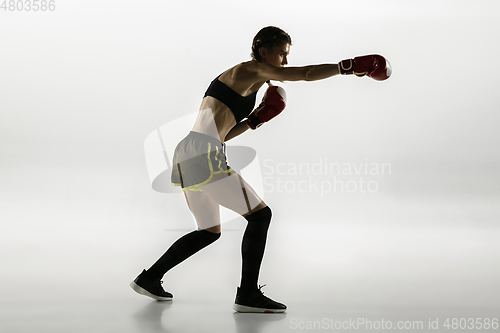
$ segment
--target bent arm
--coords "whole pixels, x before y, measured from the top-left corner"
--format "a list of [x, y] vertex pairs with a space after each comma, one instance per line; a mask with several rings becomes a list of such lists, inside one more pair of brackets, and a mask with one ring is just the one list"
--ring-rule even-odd
[[249, 128], [246, 120], [243, 121], [235, 125], [227, 134], [224, 140], [225, 141], [227, 141], [243, 133]]

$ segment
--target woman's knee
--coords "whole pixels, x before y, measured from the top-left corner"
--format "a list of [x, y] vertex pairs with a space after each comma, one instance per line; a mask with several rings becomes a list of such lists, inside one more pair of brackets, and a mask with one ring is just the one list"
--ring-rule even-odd
[[211, 233], [218, 234], [220, 235], [221, 231], [220, 225], [216, 225], [208, 228], [200, 229], [203, 230], [207, 231]]
[[207, 230], [209, 229], [202, 229], [198, 230], [198, 232], [201, 237], [209, 243], [212, 243], [219, 239], [221, 236], [221, 232], [212, 232]]
[[266, 206], [258, 210], [252, 212], [244, 217], [248, 222], [257, 221], [265, 221], [268, 223], [270, 223], [272, 216], [272, 212], [269, 206], [266, 205]]
[[269, 214], [271, 214], [270, 209], [266, 204], [264, 201], [262, 201], [252, 209], [248, 211], [244, 214], [241, 215], [245, 218], [248, 216], [265, 209], [265, 211], [263, 211], [260, 213], [259, 214], [267, 213], [267, 209], [269, 209]]

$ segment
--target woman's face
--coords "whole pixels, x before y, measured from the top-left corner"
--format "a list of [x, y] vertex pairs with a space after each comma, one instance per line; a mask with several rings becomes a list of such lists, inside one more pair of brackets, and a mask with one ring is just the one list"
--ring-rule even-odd
[[288, 64], [287, 57], [289, 53], [290, 49], [290, 44], [287, 43], [275, 46], [271, 51], [261, 47], [261, 54], [262, 62], [267, 63], [273, 65], [277, 67], [282, 67], [287, 64]]

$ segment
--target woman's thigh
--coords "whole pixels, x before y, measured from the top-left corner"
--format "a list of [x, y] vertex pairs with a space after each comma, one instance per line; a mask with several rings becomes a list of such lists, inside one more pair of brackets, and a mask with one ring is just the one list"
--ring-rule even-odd
[[194, 216], [198, 225], [199, 229], [204, 229], [216, 233], [220, 233], [220, 213], [219, 204], [211, 198], [207, 193], [201, 192], [188, 191], [184, 191], [185, 196], [190, 210]]
[[221, 175], [217, 175], [211, 182], [198, 188], [215, 202], [243, 216], [266, 207], [266, 205], [256, 192], [238, 173], [233, 170], [229, 174]]

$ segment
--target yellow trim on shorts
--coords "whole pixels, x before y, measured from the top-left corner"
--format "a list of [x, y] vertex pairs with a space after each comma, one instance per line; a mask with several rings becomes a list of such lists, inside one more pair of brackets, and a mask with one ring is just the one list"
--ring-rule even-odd
[[[214, 175], [224, 173], [228, 173], [232, 171], [232, 168], [227, 169], [229, 170], [224, 171], [221, 167], [222, 160], [218, 159], [217, 157], [219, 153], [219, 150], [217, 146], [216, 147], [215, 161], [219, 161], [218, 166], [219, 170], [217, 171], [213, 171], [212, 163], [210, 158], [211, 144], [212, 143], [208, 142], [208, 147], [207, 160], [209, 167], [210, 171], [210, 175], [208, 179], [203, 182], [197, 184], [182, 188], [182, 192], [187, 190], [192, 191], [197, 191], [201, 192], [202, 190], [197, 187], [199, 187], [206, 184], [210, 182]], [[181, 184], [179, 183], [172, 183], [172, 185], [177, 186], [181, 186]], [[181, 176], [180, 174], [179, 177]]]

